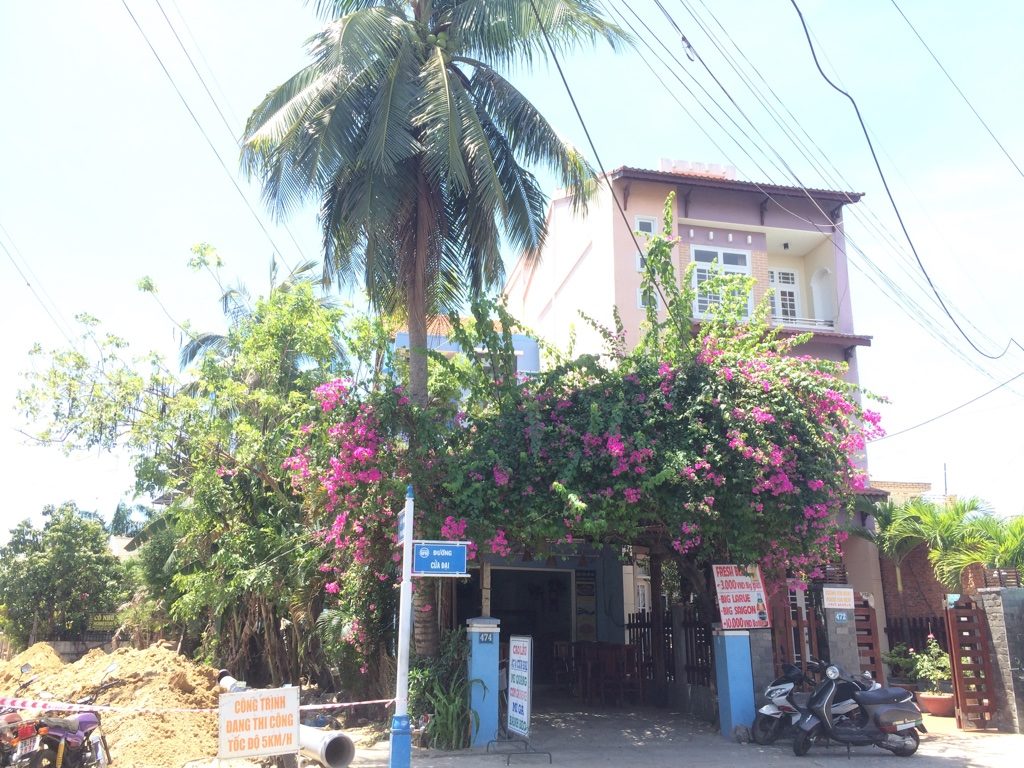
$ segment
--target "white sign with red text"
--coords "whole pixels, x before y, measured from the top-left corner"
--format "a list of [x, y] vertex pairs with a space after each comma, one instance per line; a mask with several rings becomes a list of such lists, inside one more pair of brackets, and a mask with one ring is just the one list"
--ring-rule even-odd
[[254, 756], [265, 756], [299, 752], [299, 689], [294, 687], [271, 689], [255, 689], [242, 692], [221, 694], [219, 700], [219, 746], [218, 755], [219, 759]]
[[718, 602], [721, 615], [721, 625], [723, 630], [745, 630], [771, 627], [766, 602], [766, 595], [762, 578], [758, 566], [722, 565], [712, 565]]
[[854, 592], [852, 588], [836, 587], [822, 587], [823, 605], [824, 609], [847, 610], [855, 610]]

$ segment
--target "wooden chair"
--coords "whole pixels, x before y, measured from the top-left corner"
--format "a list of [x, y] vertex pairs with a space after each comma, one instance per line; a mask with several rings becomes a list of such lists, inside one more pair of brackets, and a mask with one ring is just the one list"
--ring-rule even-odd
[[556, 685], [572, 690], [575, 680], [575, 671], [572, 652], [572, 647], [569, 641], [553, 641], [553, 648], [554, 680]]
[[623, 662], [620, 690], [622, 698], [635, 697], [637, 704], [642, 704], [644, 699], [644, 681], [636, 645], [626, 645], [623, 649]]

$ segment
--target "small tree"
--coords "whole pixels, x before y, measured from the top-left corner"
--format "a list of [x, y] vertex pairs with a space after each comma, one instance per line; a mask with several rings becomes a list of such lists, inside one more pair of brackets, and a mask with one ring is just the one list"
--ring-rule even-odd
[[9, 543], [0, 550], [0, 599], [6, 607], [6, 630], [18, 643], [29, 645], [41, 640], [78, 640], [87, 628], [91, 614], [113, 612], [122, 596], [124, 572], [119, 562], [109, 551], [107, 535], [101, 523], [82, 514], [72, 501], [51, 510], [43, 529], [37, 529], [27, 520], [12, 529]]

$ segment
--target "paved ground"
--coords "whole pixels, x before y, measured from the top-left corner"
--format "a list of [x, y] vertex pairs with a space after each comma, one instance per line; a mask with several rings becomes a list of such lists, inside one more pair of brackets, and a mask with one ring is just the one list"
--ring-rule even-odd
[[[726, 740], [708, 725], [659, 709], [622, 710], [601, 708], [585, 711], [534, 711], [532, 747], [551, 752], [553, 765], [565, 768], [596, 768], [603, 766], [658, 768], [717, 768], [751, 766], [793, 766], [797, 768], [844, 768], [872, 768], [883, 766], [890, 768], [1007, 768], [1024, 765], [1024, 735], [956, 731], [953, 719], [926, 717], [926, 727], [931, 732], [923, 736], [917, 756], [902, 759], [874, 747], [853, 748], [850, 762], [845, 749], [814, 747], [805, 758], [794, 757], [789, 739], [767, 747]], [[474, 766], [497, 767], [505, 764], [506, 756], [469, 750], [452, 754], [416, 749], [411, 762], [415, 768], [470, 768]], [[359, 749], [353, 767], [380, 768], [388, 765], [388, 744], [383, 742], [372, 749]], [[509, 756], [512, 765], [548, 765], [547, 756], [518, 754]]]

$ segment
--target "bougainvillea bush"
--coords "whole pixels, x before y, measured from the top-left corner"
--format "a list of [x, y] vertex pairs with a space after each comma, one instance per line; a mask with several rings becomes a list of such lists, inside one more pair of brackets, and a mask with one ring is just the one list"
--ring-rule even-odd
[[[606, 357], [583, 357], [529, 378], [496, 378], [490, 399], [479, 398], [465, 428], [460, 429], [449, 477], [452, 505], [485, 552], [542, 551], [554, 543], [594, 542], [663, 544], [690, 562], [760, 563], [769, 575], [812, 578], [838, 556], [845, 536], [840, 523], [866, 479], [857, 461], [866, 438], [877, 431], [877, 415], [862, 409], [854, 386], [843, 378], [847, 365], [793, 354], [806, 337], [783, 338], [767, 323], [767, 303], [744, 318], [751, 281], [717, 276], [701, 288], [722, 297], [704, 323], [693, 324], [690, 273], [677, 280], [672, 265], [673, 241], [666, 235], [650, 240], [643, 291], [659, 295], [667, 311], [661, 316], [649, 309], [645, 337], [627, 353], [621, 328], [606, 331], [608, 348]], [[666, 233], [670, 224], [670, 204], [666, 208]]]
[[[435, 359], [433, 399], [425, 410], [410, 405], [398, 385], [362, 391], [345, 380], [329, 382], [315, 392], [321, 418], [307, 427], [308, 442], [285, 463], [295, 490], [330, 513], [322, 542], [334, 550], [327, 589], [337, 594], [345, 613], [344, 636], [365, 655], [370, 649], [365, 640], [391, 620], [381, 607], [396, 581], [395, 517], [408, 481], [417, 488], [417, 537], [471, 540], [472, 551], [503, 556], [537, 555], [578, 544], [644, 544], [697, 568], [709, 562], [759, 563], [770, 577], [813, 578], [839, 556], [845, 535], [841, 523], [866, 479], [857, 462], [866, 438], [877, 431], [877, 415], [862, 409], [856, 388], [844, 379], [847, 366], [793, 353], [808, 337], [783, 338], [769, 325], [767, 303], [745, 317], [752, 281], [715, 276], [701, 288], [721, 297], [707, 318], [694, 325], [690, 274], [677, 278], [672, 261], [674, 242], [665, 234], [649, 241], [644, 292], [659, 295], [664, 314], [649, 309], [644, 337], [628, 352], [622, 328], [606, 329], [607, 353], [554, 361], [547, 371], [525, 377], [517, 373], [511, 333], [521, 330], [499, 302], [478, 302], [468, 323], [453, 317], [450, 335], [466, 352], [460, 359]], [[666, 209], [666, 233], [670, 222], [671, 200]]]

